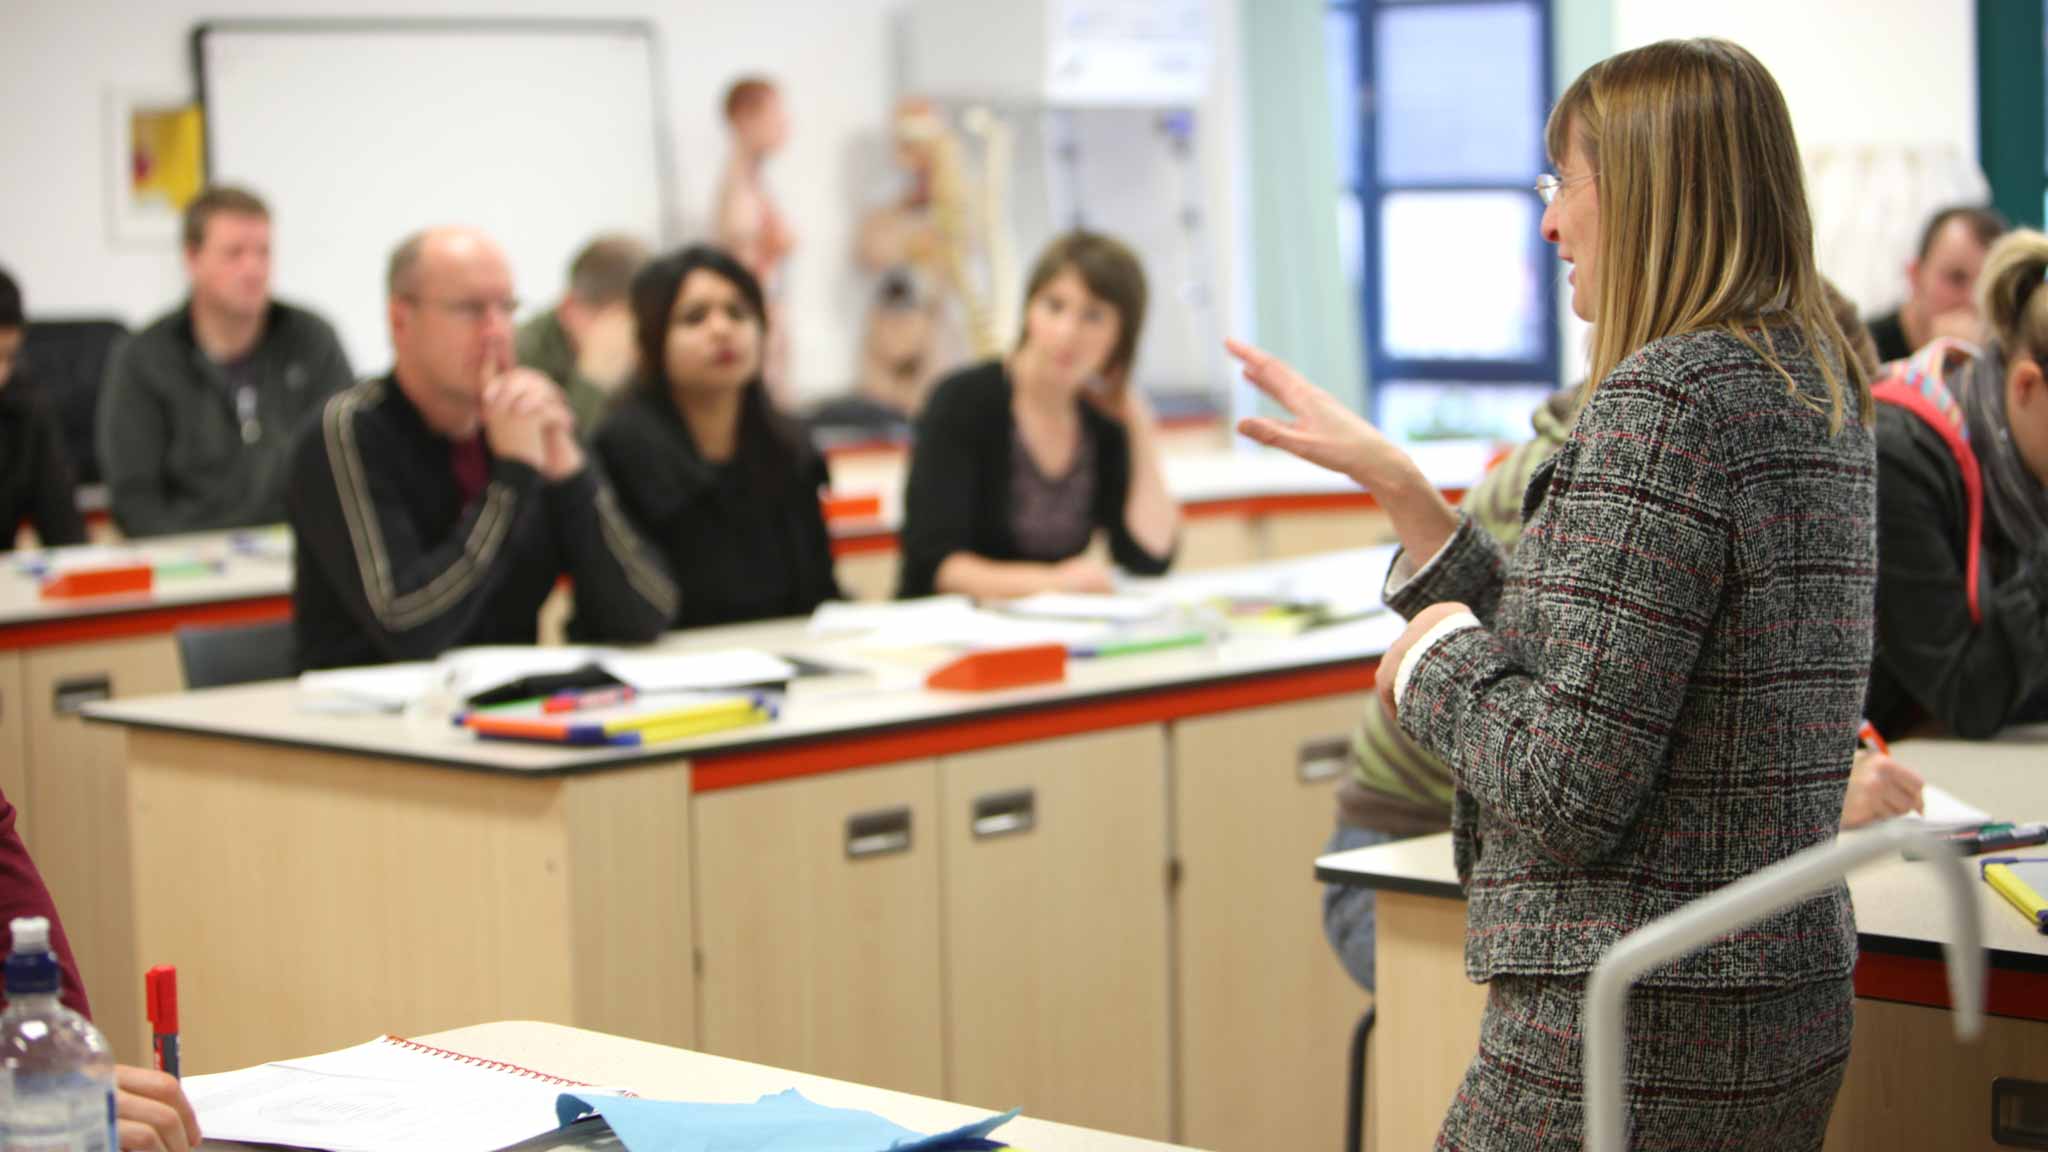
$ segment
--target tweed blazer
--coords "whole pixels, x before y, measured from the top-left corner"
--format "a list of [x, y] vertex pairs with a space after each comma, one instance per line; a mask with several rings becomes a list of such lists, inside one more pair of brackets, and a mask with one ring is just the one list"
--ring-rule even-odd
[[[1872, 659], [1876, 573], [1874, 437], [1853, 417], [1835, 434], [1764, 358], [1730, 333], [1706, 331], [1659, 339], [1627, 359], [1597, 388], [1566, 445], [1533, 475], [1524, 498], [1524, 533], [1510, 570], [1494, 540], [1467, 521], [1420, 572], [1388, 589], [1387, 603], [1408, 616], [1437, 601], [1465, 601], [1484, 624], [1447, 635], [1415, 661], [1398, 711], [1404, 729], [1450, 764], [1457, 787], [1453, 815], [1457, 867], [1470, 899], [1466, 959], [1470, 976], [1585, 974], [1619, 937], [1733, 881], [1835, 836]], [[1653, 973], [1645, 983], [1697, 987], [1781, 986], [1849, 974], [1856, 940], [1845, 886], [1839, 886]], [[1771, 330], [1779, 359], [1809, 398], [1826, 396], [1816, 361], [1795, 331]]]

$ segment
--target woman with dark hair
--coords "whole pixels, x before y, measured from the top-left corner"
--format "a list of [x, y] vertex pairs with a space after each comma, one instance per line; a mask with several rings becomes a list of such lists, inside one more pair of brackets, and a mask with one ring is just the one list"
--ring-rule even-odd
[[597, 431], [593, 446], [628, 516], [665, 556], [683, 591], [674, 627], [686, 628], [802, 614], [840, 595], [818, 495], [829, 483], [825, 464], [800, 433], [769, 403], [762, 375], [767, 313], [760, 283], [742, 264], [722, 250], [698, 244], [649, 262], [636, 276], [631, 291], [642, 370], [634, 386], [619, 396]]
[[1126, 246], [1107, 236], [1075, 231], [1054, 241], [1040, 257], [1029, 279], [1022, 335], [1010, 356], [961, 369], [938, 384], [918, 420], [905, 500], [899, 596], [961, 593], [981, 598], [1008, 598], [1048, 591], [1108, 592], [1110, 571], [1086, 552], [1098, 528], [1107, 531], [1111, 559], [1122, 568], [1144, 574], [1162, 574], [1171, 563], [1180, 511], [1165, 488], [1153, 411], [1130, 379], [1144, 317], [1146, 290], [1143, 268]]

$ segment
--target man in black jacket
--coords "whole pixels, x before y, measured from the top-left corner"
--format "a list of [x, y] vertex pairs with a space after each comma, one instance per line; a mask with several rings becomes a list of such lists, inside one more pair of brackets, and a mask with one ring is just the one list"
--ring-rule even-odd
[[130, 538], [275, 523], [283, 519], [286, 459], [297, 428], [330, 396], [353, 383], [350, 367], [333, 329], [317, 315], [270, 297], [270, 218], [263, 201], [243, 189], [214, 186], [192, 201], [184, 218], [184, 259], [191, 292], [188, 300], [123, 343], [112, 355], [97, 410], [97, 452], [115, 521]]
[[562, 392], [540, 373], [514, 366], [512, 280], [505, 254], [490, 238], [469, 229], [440, 229], [411, 236], [393, 253], [388, 276], [388, 312], [395, 362], [392, 373], [339, 394], [302, 431], [293, 454], [288, 507], [297, 542], [296, 621], [300, 663], [309, 669], [430, 658], [453, 646], [535, 641], [537, 612], [562, 574], [573, 579], [579, 639], [621, 642], [652, 641], [676, 613], [678, 592], [659, 559], [621, 515], [609, 486], [586, 460]]

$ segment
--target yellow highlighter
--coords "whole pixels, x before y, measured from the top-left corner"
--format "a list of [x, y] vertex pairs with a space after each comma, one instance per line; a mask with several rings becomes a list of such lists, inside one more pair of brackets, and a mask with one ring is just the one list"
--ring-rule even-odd
[[2032, 922], [2037, 931], [2048, 934], [2048, 900], [2044, 898], [2036, 884], [2048, 886], [2048, 858], [2001, 857], [1983, 860], [1980, 864], [1981, 875], [1988, 884]]

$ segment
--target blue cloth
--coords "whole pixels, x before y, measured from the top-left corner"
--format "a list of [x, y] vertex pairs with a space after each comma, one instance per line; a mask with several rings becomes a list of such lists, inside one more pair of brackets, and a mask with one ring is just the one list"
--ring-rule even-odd
[[556, 1114], [564, 1127], [594, 1112], [603, 1117], [628, 1152], [924, 1152], [954, 1152], [1002, 1147], [987, 1139], [989, 1133], [1017, 1115], [1014, 1110], [941, 1134], [926, 1137], [869, 1112], [820, 1106], [791, 1089], [748, 1104], [676, 1102], [625, 1097], [560, 1095]]

